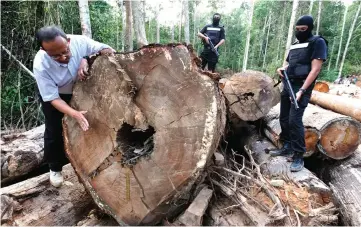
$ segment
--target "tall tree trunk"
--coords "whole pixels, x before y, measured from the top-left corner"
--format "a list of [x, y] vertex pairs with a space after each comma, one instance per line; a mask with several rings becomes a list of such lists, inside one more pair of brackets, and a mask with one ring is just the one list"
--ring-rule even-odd
[[282, 37], [284, 33], [284, 29], [285, 17], [286, 11], [285, 2], [283, 2], [283, 14], [282, 18], [281, 27], [278, 35], [278, 39], [277, 52], [276, 61], [278, 61], [280, 52], [281, 41], [282, 41], [281, 37]]
[[348, 39], [346, 44], [345, 49], [343, 53], [343, 57], [341, 63], [338, 76], [338, 79], [340, 79], [342, 74], [342, 71], [345, 59], [347, 54], [348, 48], [349, 45], [353, 34], [354, 28], [358, 18], [360, 12], [361, 6], [361, 1], [360, 3], [355, 16], [353, 22], [349, 31], [349, 34]]
[[336, 41], [336, 35], [333, 40], [333, 45], [332, 43], [331, 51], [328, 63], [327, 71], [329, 71], [331, 66], [333, 54]]
[[321, 15], [322, 1], [320, 0], [319, 1], [319, 6], [318, 11], [317, 24], [316, 35], [320, 35], [319, 34], [320, 21]]
[[345, 9], [343, 20], [343, 23], [341, 33], [339, 45], [338, 52], [336, 60], [335, 70], [336, 69], [338, 68], [339, 60], [341, 55], [341, 51], [342, 43], [343, 39], [344, 31], [346, 20], [348, 9], [348, 4], [347, 6], [346, 4]]
[[309, 14], [310, 15], [312, 15], [312, 12], [314, 0], [310, 0]]
[[156, 21], [157, 25], [156, 34], [156, 42], [159, 43], [160, 43], [160, 23], [159, 19], [160, 9], [160, 4], [158, 4], [157, 9]]
[[269, 16], [269, 15], [268, 13], [264, 20], [264, 26], [263, 24], [262, 34], [260, 38], [259, 37], [260, 43], [260, 48], [257, 61], [258, 61], [258, 64], [260, 64], [260, 60], [263, 53], [264, 35], [265, 36], [267, 24]]
[[[181, 42], [182, 32], [181, 33], [182, 23], [183, 11], [184, 13], [183, 8], [183, 4], [180, 5], [182, 5], [181, 10], [179, 25], [178, 30], [179, 34], [178, 35], [178, 42]], [[182, 4], [182, 2], [184, 0], [180, 0]]]
[[125, 2], [124, 0], [126, 15], [126, 25], [125, 44], [125, 51], [132, 51], [133, 49], [133, 32], [132, 11], [132, 1], [128, 0], [126, 0]]
[[193, 3], [193, 40], [192, 45], [194, 46], [196, 41], [197, 25], [197, 15], [196, 17], [197, 9], [197, 3], [195, 0]]
[[250, 43], [251, 33], [252, 22], [254, 7], [254, 0], [251, 0], [251, 5], [249, 18], [247, 32], [246, 44], [244, 56], [242, 68], [242, 71], [245, 71], [247, 68], [248, 55]]
[[189, 1], [185, 0], [186, 1], [183, 1], [184, 20], [184, 36], [185, 40], [184, 40], [188, 45], [190, 42], [190, 37], [189, 20]]
[[268, 43], [269, 41], [269, 37], [270, 29], [271, 21], [272, 11], [269, 16], [268, 22], [268, 26], [266, 40], [266, 44], [264, 52], [263, 59], [262, 69], [266, 68], [265, 67], [267, 54]]
[[121, 51], [124, 52], [125, 48], [126, 32], [126, 14], [125, 9], [124, 2], [123, 0], [119, 0], [119, 8], [121, 9], [122, 17], [122, 44]]
[[295, 18], [297, 13], [298, 3], [299, 5], [299, 0], [294, 0], [293, 3], [292, 12], [289, 25], [288, 34], [287, 40], [285, 53], [284, 57], [284, 61], [283, 65], [286, 65], [286, 60], [291, 44], [293, 32], [293, 28], [295, 23]]
[[173, 21], [171, 29], [171, 42], [174, 43], [174, 39], [175, 25]]
[[134, 26], [134, 30], [137, 42], [137, 48], [141, 48], [143, 46], [148, 45], [148, 42], [146, 37], [144, 19], [144, 14], [143, 10], [142, 3], [141, 1], [133, 1], [132, 4], [132, 10]]
[[88, 0], [78, 0], [79, 8], [80, 19], [81, 25], [82, 34], [90, 38], [92, 37], [91, 28], [91, 26], [89, 12]]

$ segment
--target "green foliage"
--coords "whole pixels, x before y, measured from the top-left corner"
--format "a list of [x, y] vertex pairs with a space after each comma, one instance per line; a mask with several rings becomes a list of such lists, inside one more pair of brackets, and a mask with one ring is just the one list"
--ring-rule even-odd
[[[34, 39], [36, 30], [45, 25], [59, 25], [67, 34], [81, 34], [79, 11], [77, 1], [1, 1], [1, 44], [8, 48], [31, 71], [34, 57], [39, 48]], [[252, 21], [250, 47], [248, 55], [248, 68], [263, 71], [272, 76], [277, 68], [282, 65], [284, 56], [289, 24], [292, 8], [292, 1], [256, 1]], [[246, 0], [239, 7], [226, 14], [222, 13], [224, 8], [235, 1], [213, 0], [207, 0], [206, 4], [198, 0], [189, 2], [190, 40], [198, 54], [202, 51], [203, 45], [199, 38], [193, 35], [210, 22], [210, 18], [215, 11], [222, 14], [221, 24], [225, 26], [226, 36], [226, 43], [220, 47], [221, 55], [217, 67], [221, 72], [240, 71], [242, 67], [246, 42], [249, 4]], [[18, 127], [22, 124], [21, 115], [21, 109], [25, 117], [26, 128], [42, 123], [42, 117], [37, 100], [36, 82], [25, 72], [2, 50], [1, 67], [1, 94], [2, 114], [1, 127], [10, 126]], [[335, 67], [340, 38], [343, 17], [345, 8], [341, 0], [323, 1], [320, 22], [320, 34], [328, 40], [329, 44], [328, 59], [318, 78], [334, 82], [338, 74], [339, 66]], [[89, 1], [92, 35], [95, 40], [106, 43], [116, 49], [121, 50], [123, 40], [122, 33], [122, 10], [116, 10], [105, 1]], [[361, 74], [361, 52], [359, 46], [361, 42], [361, 17], [358, 18], [348, 50], [344, 64], [342, 75]], [[146, 12], [145, 25], [146, 35], [149, 43], [156, 43], [156, 17], [157, 13], [147, 0], [145, 6]], [[349, 30], [360, 1], [354, 1], [348, 10], [344, 35], [341, 45], [341, 59], [349, 34]], [[160, 43], [165, 44], [171, 42], [172, 36], [171, 24], [160, 25]], [[180, 15], [179, 20], [174, 26], [174, 42], [184, 41], [184, 23], [179, 31]], [[299, 1], [297, 17], [309, 13], [310, 1]], [[314, 1], [312, 12], [316, 28], [319, 5], [318, 1]], [[206, 5], [212, 11], [194, 11], [197, 5]], [[267, 39], [268, 22], [270, 33]], [[328, 64], [331, 64], [328, 72]]]

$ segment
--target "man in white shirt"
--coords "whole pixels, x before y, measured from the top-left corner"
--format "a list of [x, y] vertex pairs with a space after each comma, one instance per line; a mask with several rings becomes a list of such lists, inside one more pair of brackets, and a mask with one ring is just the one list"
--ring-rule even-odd
[[76, 119], [82, 129], [86, 131], [89, 126], [88, 122], [84, 115], [87, 111], [80, 111], [74, 109], [68, 105], [72, 96], [73, 85], [77, 79], [84, 80], [88, 73], [88, 56], [94, 54], [98, 53], [103, 55], [108, 54], [113, 54], [114, 50], [109, 46], [95, 41], [85, 36], [79, 35], [66, 35], [60, 28], [53, 26], [40, 28], [36, 35], [37, 40], [41, 47], [34, 59], [33, 69], [36, 81], [39, 89], [42, 108], [45, 118], [44, 149], [44, 159], [49, 164], [50, 172], [50, 182], [53, 186], [58, 187], [62, 185], [63, 179], [61, 172], [63, 165], [68, 162], [64, 151], [64, 143], [62, 133], [62, 119], [65, 114]]

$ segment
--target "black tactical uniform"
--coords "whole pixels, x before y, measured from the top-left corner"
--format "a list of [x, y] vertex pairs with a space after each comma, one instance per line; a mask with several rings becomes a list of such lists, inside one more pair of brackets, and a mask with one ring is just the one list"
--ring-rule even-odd
[[[280, 155], [293, 156], [293, 162], [291, 166], [291, 171], [298, 171], [302, 169], [303, 165], [303, 155], [306, 151], [304, 132], [304, 127], [302, 119], [305, 109], [308, 105], [315, 82], [315, 80], [303, 93], [298, 103], [300, 108], [296, 110], [294, 105], [290, 99], [290, 94], [285, 85], [281, 94], [280, 117], [281, 132], [280, 139], [284, 142], [284, 146], [282, 149], [271, 152], [271, 155]], [[287, 60], [289, 64], [287, 68], [287, 73], [289, 77], [294, 93], [297, 93], [303, 85], [311, 70], [311, 65], [313, 60], [316, 59], [326, 60], [327, 54], [327, 42], [322, 36], [313, 36], [311, 32], [313, 25], [313, 19], [309, 16], [304, 16], [299, 19], [298, 23], [301, 23], [303, 18], [309, 19], [311, 24], [305, 24], [309, 26], [309, 31], [300, 32], [296, 32], [296, 36], [299, 40], [291, 45]]]
[[[224, 27], [219, 25], [219, 20], [217, 21], [213, 20], [213, 24], [207, 25], [199, 32], [209, 37], [214, 45], [215, 46], [223, 39], [225, 39], [225, 32]], [[210, 45], [209, 45], [204, 41], [203, 40], [204, 46], [204, 48], [201, 54], [202, 64], [202, 68], [203, 70], [208, 63], [208, 70], [214, 72], [216, 65], [218, 61], [218, 56], [211, 49]]]

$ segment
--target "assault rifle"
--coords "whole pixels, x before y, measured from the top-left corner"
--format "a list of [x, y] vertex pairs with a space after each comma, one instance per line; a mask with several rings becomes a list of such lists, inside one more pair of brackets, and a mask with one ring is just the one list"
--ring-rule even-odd
[[284, 77], [282, 80], [283, 80], [283, 83], [287, 90], [293, 103], [294, 103], [296, 111], [298, 108], [299, 110], [299, 106], [296, 98], [292, 87], [290, 83], [289, 78], [287, 74], [286, 70], [282, 70], [281, 72]]
[[209, 46], [210, 44], [211, 49], [216, 55], [218, 57], [220, 55], [216, 48], [215, 47], [211, 40], [207, 35], [208, 34], [204, 34], [208, 40], [209, 42]]

